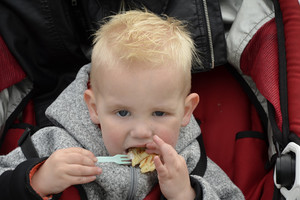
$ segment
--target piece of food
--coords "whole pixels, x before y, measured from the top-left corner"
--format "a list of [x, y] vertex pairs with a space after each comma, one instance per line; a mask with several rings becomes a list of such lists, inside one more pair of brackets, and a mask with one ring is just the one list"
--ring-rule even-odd
[[145, 152], [145, 148], [130, 148], [128, 154], [129, 158], [131, 158], [132, 162], [132, 166], [136, 166], [138, 164], [149, 155], [149, 154]]
[[136, 166], [138, 163], [141, 170], [141, 172], [144, 173], [152, 171], [156, 170], [155, 169], [154, 160], [154, 156], [156, 156], [156, 154], [149, 154], [145, 152], [145, 148], [133, 148], [129, 149], [128, 155], [132, 160], [132, 166]]
[[141, 172], [144, 173], [148, 172], [153, 171], [155, 170], [154, 157], [155, 156], [157, 155], [153, 154], [149, 154], [150, 155], [145, 158], [145, 160], [144, 158], [141, 162], [139, 166], [141, 168]]

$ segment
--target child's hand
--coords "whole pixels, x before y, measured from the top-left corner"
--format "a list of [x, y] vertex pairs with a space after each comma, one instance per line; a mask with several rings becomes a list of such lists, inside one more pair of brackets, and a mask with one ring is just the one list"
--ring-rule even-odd
[[195, 199], [195, 193], [193, 189], [190, 184], [190, 180], [188, 170], [184, 158], [178, 154], [172, 146], [164, 142], [162, 139], [155, 135], [153, 138], [154, 143], [146, 145], [149, 152], [154, 152], [158, 153], [159, 151], [160, 156], [155, 156], [154, 161], [158, 175], [158, 178], [161, 191], [168, 200], [173, 199]]
[[46, 196], [51, 194], [55, 194], [59, 193], [63, 191], [67, 188], [72, 185], [81, 184], [87, 183], [95, 180], [97, 175], [101, 174], [101, 168], [94, 166], [97, 160], [93, 153], [89, 151], [82, 148], [76, 148], [74, 147], [55, 151], [41, 166], [33, 176], [31, 182], [32, 187], [42, 196]]

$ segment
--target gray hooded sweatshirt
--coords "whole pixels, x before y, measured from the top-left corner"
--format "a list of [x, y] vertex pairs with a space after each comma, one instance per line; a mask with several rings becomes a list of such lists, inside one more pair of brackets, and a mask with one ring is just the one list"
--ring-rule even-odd
[[[101, 132], [98, 126], [92, 123], [89, 116], [88, 110], [83, 98], [84, 91], [87, 89], [87, 83], [89, 79], [90, 64], [82, 67], [76, 78], [49, 107], [46, 112], [46, 116], [53, 122], [55, 126], [41, 129], [32, 136], [33, 143], [40, 157], [48, 157], [55, 151], [59, 149], [71, 147], [82, 147], [92, 152], [97, 156], [108, 156], [108, 153], [104, 145]], [[97, 176], [96, 180], [83, 186], [88, 198], [92, 200], [101, 199], [113, 200], [124, 199], [144, 199], [147, 195], [158, 182], [156, 172], [142, 174], [139, 168], [111, 163], [100, 163], [96, 164], [104, 170], [101, 175]], [[234, 185], [223, 171], [214, 163], [208, 158], [207, 168], [204, 177], [194, 175], [190, 175], [199, 181], [202, 189], [203, 199], [210, 199], [214, 200], [219, 199], [235, 199], [240, 200], [244, 198], [240, 190]], [[185, 127], [181, 128], [179, 138], [175, 149], [179, 154], [185, 158], [190, 174], [200, 159], [200, 150], [199, 143], [195, 140], [200, 134], [200, 127], [192, 116], [190, 123]], [[0, 156], [0, 174], [8, 170], [12, 170], [22, 162], [27, 160], [19, 147], [6, 156]]]

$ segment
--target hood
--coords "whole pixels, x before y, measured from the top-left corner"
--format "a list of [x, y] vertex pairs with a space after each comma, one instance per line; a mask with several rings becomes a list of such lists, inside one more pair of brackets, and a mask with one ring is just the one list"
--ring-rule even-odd
[[98, 126], [92, 123], [89, 114], [88, 109], [84, 101], [84, 92], [87, 88], [87, 83], [89, 79], [90, 65], [89, 64], [82, 67], [78, 73], [75, 80], [68, 86], [48, 108], [46, 111], [46, 115], [53, 124], [66, 130], [82, 147], [91, 151], [96, 155], [108, 155], [108, 153], [104, 147], [101, 132]]
[[[89, 79], [90, 65], [89, 64], [82, 67], [78, 73], [76, 78], [46, 110], [46, 116], [57, 126], [65, 130], [71, 137], [77, 141], [79, 145], [86, 149], [92, 151], [97, 156], [106, 156], [108, 153], [103, 142], [101, 131], [97, 125], [93, 124], [90, 118], [87, 107], [84, 101], [84, 92], [87, 88], [87, 83]], [[157, 181], [157, 177], [156, 172], [143, 174], [140, 173], [140, 169], [128, 166], [124, 166], [111, 163], [97, 163], [103, 169], [103, 173], [93, 182], [85, 185], [84, 186], [89, 198], [94, 199], [122, 199], [126, 196], [132, 196], [134, 200], [135, 198], [142, 199], [148, 194]], [[187, 126], [182, 128], [179, 137], [176, 147], [176, 151], [186, 159], [188, 168], [190, 172], [195, 168], [200, 156], [200, 149], [196, 139], [200, 134], [200, 129], [193, 116], [191, 121]]]

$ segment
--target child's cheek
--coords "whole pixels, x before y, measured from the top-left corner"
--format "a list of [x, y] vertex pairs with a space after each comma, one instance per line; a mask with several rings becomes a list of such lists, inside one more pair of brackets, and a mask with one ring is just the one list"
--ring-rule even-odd
[[111, 130], [109, 131], [103, 130], [102, 134], [104, 143], [110, 155], [114, 155], [118, 153], [120, 153], [122, 144], [122, 139], [121, 134], [118, 133], [117, 130]]
[[175, 148], [178, 138], [178, 134], [174, 134], [174, 132], [168, 132], [168, 134], [164, 133], [166, 134], [159, 134], [158, 136], [166, 143], [174, 147]]

